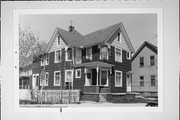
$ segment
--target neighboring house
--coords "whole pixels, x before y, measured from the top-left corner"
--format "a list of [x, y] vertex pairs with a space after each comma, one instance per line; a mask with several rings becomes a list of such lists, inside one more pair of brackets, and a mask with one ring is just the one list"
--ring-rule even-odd
[[158, 84], [157, 79], [158, 78], [157, 74], [157, 70], [158, 62], [157, 64], [158, 59], [157, 52], [157, 47], [150, 43], [145, 41], [135, 53], [132, 58], [132, 91], [135, 92], [140, 92], [144, 94], [145, 95], [153, 95], [151, 94], [157, 93], [158, 88]]
[[41, 88], [42, 84], [40, 80], [40, 74], [44, 69], [45, 73], [45, 86], [43, 89], [53, 90], [68, 89], [78, 89], [84, 94], [95, 94], [104, 93], [109, 94], [126, 93], [127, 90], [126, 77], [130, 70], [131, 72], [131, 55], [134, 51], [133, 47], [124, 27], [122, 23], [119, 23], [103, 29], [102, 29], [86, 35], [82, 35], [75, 30], [73, 26], [70, 26], [68, 31], [58, 28], [56, 28], [46, 49], [44, 53], [36, 59], [34, 59], [33, 66], [33, 77], [32, 81], [36, 87]]
[[31, 89], [32, 87], [32, 70], [31, 66], [25, 66], [27, 67], [20, 68], [19, 71], [19, 89]]

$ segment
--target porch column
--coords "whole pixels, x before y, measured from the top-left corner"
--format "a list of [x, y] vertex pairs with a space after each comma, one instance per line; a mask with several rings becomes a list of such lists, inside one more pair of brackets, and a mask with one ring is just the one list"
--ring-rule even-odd
[[97, 75], [97, 81], [96, 85], [98, 86], [98, 81], [99, 83], [98, 76], [99, 70], [99, 66], [96, 67]]

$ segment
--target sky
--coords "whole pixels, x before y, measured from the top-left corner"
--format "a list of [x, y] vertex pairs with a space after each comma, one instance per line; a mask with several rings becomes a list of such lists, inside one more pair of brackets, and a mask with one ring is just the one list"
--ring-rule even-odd
[[56, 27], [58, 27], [62, 29], [67, 30], [72, 20], [72, 25], [74, 26], [77, 31], [83, 35], [90, 33], [103, 28], [122, 22], [127, 32], [133, 46], [136, 51], [144, 41], [148, 41], [154, 44], [156, 44], [157, 26], [157, 15], [155, 14], [58, 14], [50, 15], [42, 14], [36, 15], [20, 15], [19, 18], [19, 23], [22, 29], [29, 27], [39, 36], [41, 42], [42, 41], [46, 41], [46, 43], [48, 43]]

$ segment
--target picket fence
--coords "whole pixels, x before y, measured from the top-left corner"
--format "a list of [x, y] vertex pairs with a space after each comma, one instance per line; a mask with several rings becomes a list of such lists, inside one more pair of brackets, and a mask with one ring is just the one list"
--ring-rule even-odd
[[64, 103], [62, 104], [73, 103], [78, 103], [80, 99], [80, 90], [35, 90], [37, 91], [32, 91], [32, 101], [33, 99], [36, 103], [41, 104], [60, 104]]

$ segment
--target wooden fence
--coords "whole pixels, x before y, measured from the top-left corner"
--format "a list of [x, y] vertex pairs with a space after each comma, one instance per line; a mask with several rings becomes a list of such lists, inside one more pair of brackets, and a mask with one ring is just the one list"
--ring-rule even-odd
[[78, 90], [61, 90], [63, 91], [59, 90], [35, 90], [37, 91], [33, 91], [32, 94], [32, 100], [33, 100], [38, 103], [41, 104], [41, 103], [44, 104], [44, 103], [49, 104], [59, 104], [64, 103], [62, 104], [66, 103], [64, 104], [69, 103], [78, 103], [80, 99], [80, 91]]

